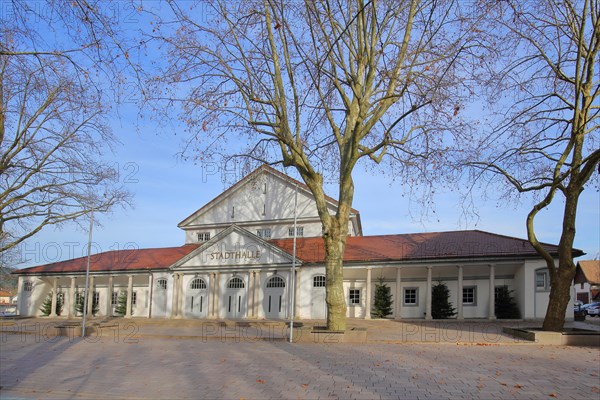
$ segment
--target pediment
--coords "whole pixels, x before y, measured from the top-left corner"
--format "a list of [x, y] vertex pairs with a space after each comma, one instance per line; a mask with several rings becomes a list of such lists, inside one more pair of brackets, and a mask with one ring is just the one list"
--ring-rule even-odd
[[[226, 223], [237, 223], [241, 221], [254, 221], [267, 219], [276, 220], [289, 219], [293, 218], [294, 202], [295, 191], [298, 190], [298, 218], [309, 217], [318, 218], [318, 213], [314, 199], [309, 189], [303, 184], [269, 167], [263, 166], [242, 179], [179, 223], [178, 227], [186, 229], [198, 226]], [[337, 210], [337, 204], [334, 199], [327, 198], [329, 210], [333, 213]]]
[[214, 269], [223, 268], [260, 266], [279, 265], [288, 265], [292, 263], [292, 256], [278, 247], [235, 225], [232, 225], [188, 255], [174, 264], [171, 268], [175, 270], [181, 269], [200, 268]]

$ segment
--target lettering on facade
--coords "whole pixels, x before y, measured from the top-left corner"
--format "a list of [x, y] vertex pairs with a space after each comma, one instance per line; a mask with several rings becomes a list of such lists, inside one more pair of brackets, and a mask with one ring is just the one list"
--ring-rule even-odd
[[232, 251], [214, 252], [210, 254], [210, 260], [239, 260], [260, 259], [261, 257], [261, 252], [258, 250], [253, 251], [251, 250], [242, 250], [238, 251]]

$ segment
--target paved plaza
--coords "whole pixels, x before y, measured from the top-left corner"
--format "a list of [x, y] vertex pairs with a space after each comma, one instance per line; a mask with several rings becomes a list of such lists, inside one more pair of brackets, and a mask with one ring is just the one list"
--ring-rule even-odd
[[[28, 333], [2, 332], [0, 360], [0, 399], [58, 398], [197, 398], [256, 399], [270, 398], [311, 399], [324, 398], [357, 399], [390, 398], [429, 399], [447, 398], [600, 399], [600, 348], [545, 346], [493, 336], [494, 340], [482, 341], [432, 340], [450, 337], [439, 324], [437, 332], [428, 324], [419, 335], [412, 324], [402, 329], [414, 339], [419, 336], [428, 341], [372, 340], [366, 344], [290, 344], [276, 337], [271, 338], [236, 334], [231, 329], [228, 334], [204, 338], [183, 334], [179, 336], [167, 334], [176, 325], [161, 324], [163, 335], [149, 335], [150, 325], [141, 324], [134, 331], [128, 321], [120, 320], [111, 329], [89, 338], [44, 336], [43, 327], [37, 333], [31, 328]], [[474, 338], [481, 339], [484, 332], [460, 323], [452, 332], [460, 332], [459, 325]], [[180, 321], [180, 331], [197, 331], [197, 326]], [[369, 322], [371, 331], [377, 328], [378, 322]], [[382, 321], [384, 335], [391, 335]], [[28, 320], [29, 326], [35, 326], [35, 320]]]

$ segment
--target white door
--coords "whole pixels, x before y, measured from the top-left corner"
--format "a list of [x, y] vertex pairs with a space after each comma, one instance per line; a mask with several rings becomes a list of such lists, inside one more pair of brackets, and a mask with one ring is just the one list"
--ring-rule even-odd
[[316, 288], [312, 291], [311, 314], [311, 319], [326, 319], [326, 296], [325, 289]]
[[[152, 317], [167, 317], [167, 278], [159, 278], [156, 282], [155, 289], [153, 293], [153, 300]], [[117, 299], [113, 303], [115, 306], [117, 303]], [[113, 307], [113, 314], [114, 312], [114, 305]]]
[[326, 290], [325, 285], [326, 283], [324, 275], [315, 275], [313, 278], [313, 285], [311, 295], [311, 319], [325, 319], [327, 314], [326, 313]]
[[207, 285], [203, 278], [195, 278], [190, 284], [186, 298], [186, 316], [193, 318], [207, 318], [208, 302], [208, 296]]
[[266, 319], [283, 319], [286, 315], [286, 311], [285, 282], [280, 276], [272, 276], [267, 282], [263, 299], [263, 310]]
[[223, 305], [225, 309], [225, 318], [230, 319], [237, 319], [244, 318], [246, 314], [246, 290], [244, 281], [238, 277], [233, 277], [228, 283]]

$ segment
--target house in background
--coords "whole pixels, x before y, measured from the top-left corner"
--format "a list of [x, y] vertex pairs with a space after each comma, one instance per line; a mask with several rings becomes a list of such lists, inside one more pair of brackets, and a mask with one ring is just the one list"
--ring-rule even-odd
[[575, 298], [585, 304], [595, 301], [600, 301], [600, 260], [582, 260], [577, 263], [576, 276], [575, 274], [574, 282]]
[[[322, 319], [326, 317], [324, 248], [321, 225], [313, 195], [304, 184], [268, 166], [263, 166], [254, 171], [178, 224], [185, 234], [185, 242], [181, 247], [112, 251], [91, 256], [88, 312], [97, 307], [97, 315], [113, 316], [120, 297], [126, 297], [125, 317], [233, 319], [289, 319], [293, 305], [297, 317], [304, 319]], [[343, 283], [348, 318], [370, 318], [376, 283], [381, 279], [391, 290], [393, 301], [392, 319], [432, 319], [431, 287], [437, 281], [446, 282], [459, 319], [476, 318], [494, 320], [497, 290], [505, 285], [512, 290], [523, 318], [543, 318], [548, 304], [550, 282], [547, 267], [527, 240], [476, 230], [363, 236], [360, 212], [352, 209], [346, 248], [344, 256]], [[87, 257], [75, 259], [14, 271], [19, 276], [18, 313], [24, 316], [40, 315], [40, 306], [50, 294], [54, 305], [60, 297], [64, 305], [63, 316], [76, 316], [75, 303], [83, 298]], [[327, 197], [329, 213], [336, 213], [337, 201]], [[552, 255], [557, 256], [557, 245], [543, 244]], [[566, 317], [573, 319], [571, 303]], [[584, 253], [574, 249], [575, 257]], [[294, 236], [297, 244], [294, 254]]]
[[7, 290], [1, 289], [0, 290], [0, 305], [3, 306], [12, 305], [16, 304], [17, 298], [13, 293]]

